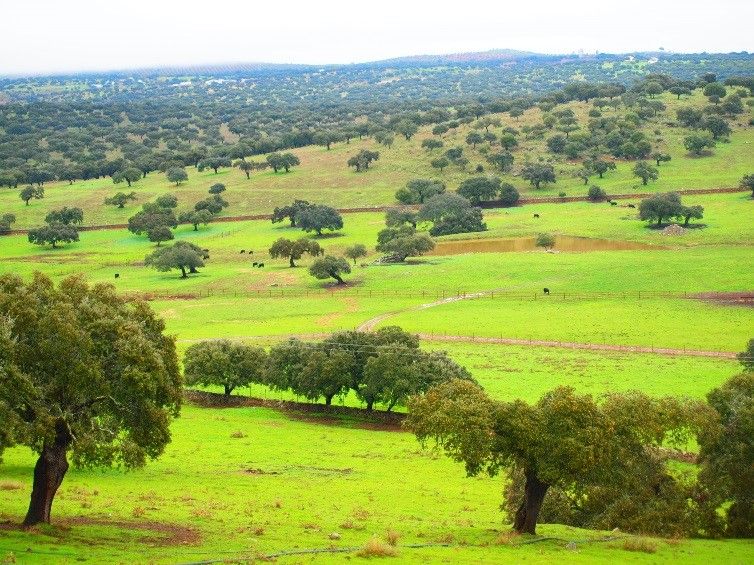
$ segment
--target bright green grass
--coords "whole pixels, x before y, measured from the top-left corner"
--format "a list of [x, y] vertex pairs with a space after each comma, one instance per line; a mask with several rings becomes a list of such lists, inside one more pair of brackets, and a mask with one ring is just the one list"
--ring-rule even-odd
[[[0, 531], [0, 558], [12, 554], [22, 563], [125, 562], [185, 563], [214, 558], [237, 559], [286, 549], [361, 546], [374, 535], [382, 536], [388, 528], [401, 534], [399, 544], [449, 542], [450, 548], [400, 549], [395, 562], [423, 563], [430, 562], [477, 563], [530, 561], [543, 564], [558, 560], [588, 563], [611, 563], [617, 560], [736, 563], [749, 562], [754, 547], [750, 541], [658, 540], [655, 554], [629, 553], [616, 544], [577, 542], [577, 550], [566, 550], [564, 542], [547, 542], [514, 547], [494, 543], [500, 534], [508, 529], [504, 515], [498, 511], [502, 482], [501, 478], [465, 478], [462, 466], [434, 453], [422, 451], [411, 434], [355, 429], [346, 422], [317, 423], [289, 417], [268, 409], [199, 409], [188, 406], [173, 427], [174, 438], [162, 458], [135, 472], [70, 470], [53, 507], [54, 526], [37, 532]], [[0, 474], [0, 517], [18, 522], [23, 515], [28, 501], [33, 459], [27, 448], [8, 450]], [[150, 522], [193, 528], [199, 536], [197, 543], [160, 546], [159, 534], [135, 528]], [[537, 533], [572, 540], [594, 539], [603, 533], [543, 524]], [[282, 558], [280, 563], [336, 563], [353, 561], [354, 553]], [[343, 538], [335, 542], [327, 538], [331, 532], [339, 532]], [[268, 474], [250, 474], [248, 469], [263, 471]], [[245, 437], [230, 437], [240, 431]]]
[[[640, 390], [654, 396], [685, 396], [700, 398], [742, 369], [736, 360], [607, 351], [574, 350], [536, 346], [516, 346], [485, 343], [458, 343], [424, 340], [421, 347], [428, 350], [443, 350], [467, 369], [492, 398], [503, 400], [522, 399], [534, 403], [546, 392], [560, 385], [571, 386], [579, 392], [598, 396], [607, 392], [623, 392], [629, 390]], [[273, 391], [262, 385], [237, 390], [234, 394], [272, 400], [286, 400], [307, 401], [288, 392]], [[344, 397], [334, 399], [336, 405], [358, 407], [364, 406], [354, 393], [350, 392]], [[274, 342], [271, 338], [245, 339], [249, 343], [265, 346]], [[191, 341], [180, 341], [178, 345], [181, 353]], [[221, 387], [206, 387], [205, 390], [222, 393]], [[405, 411], [404, 407], [397, 407], [396, 411]]]
[[573, 386], [578, 392], [599, 395], [606, 392], [623, 392], [629, 390], [640, 390], [654, 396], [674, 395], [700, 398], [742, 369], [737, 361], [711, 358], [678, 357], [605, 351], [572, 350], [555, 348], [462, 343], [430, 342], [423, 343], [425, 348], [446, 350], [453, 359], [465, 366], [492, 397], [503, 400], [522, 398], [533, 403], [546, 392], [560, 385]]
[[[181, 281], [176, 273], [160, 273], [142, 266], [143, 257], [154, 249], [154, 245], [121, 229], [82, 233], [82, 242], [56, 250], [33, 247], [20, 235], [0, 239], [0, 271], [28, 275], [38, 269], [57, 277], [83, 271], [91, 281], [114, 282], [120, 290], [154, 292], [178, 298], [153, 303], [167, 320], [169, 330], [188, 340], [220, 336], [244, 337], [326, 332], [353, 327], [382, 313], [402, 311], [457, 292], [496, 291], [495, 298], [457, 303], [400, 315], [382, 322], [403, 324], [415, 331], [624, 344], [718, 349], [738, 352], [750, 335], [754, 319], [751, 309], [715, 305], [688, 300], [636, 301], [636, 292], [658, 291], [691, 292], [751, 290], [754, 249], [750, 244], [754, 224], [746, 221], [753, 202], [736, 194], [699, 197], [707, 211], [708, 227], [669, 239], [635, 220], [621, 220], [628, 210], [584, 203], [536, 207], [542, 217], [535, 221], [525, 209], [512, 209], [487, 215], [491, 230], [478, 235], [485, 237], [531, 236], [539, 229], [573, 235], [635, 240], [656, 245], [655, 250], [549, 254], [542, 251], [425, 257], [403, 265], [356, 267], [348, 278], [352, 286], [321, 297], [323, 284], [307, 275], [308, 258], [302, 259], [300, 268], [290, 269], [284, 260], [271, 261], [264, 251], [277, 236], [298, 237], [303, 232], [264, 221], [215, 224], [197, 232], [182, 226], [175, 235], [210, 249], [211, 258], [200, 274]], [[338, 254], [347, 244], [373, 242], [382, 224], [381, 213], [348, 214], [343, 235], [321, 239], [328, 252]], [[593, 292], [614, 293], [614, 300], [564, 301], [561, 296]], [[545, 286], [554, 292], [547, 302], [532, 300]], [[505, 291], [526, 293], [526, 301], [505, 299]], [[252, 259], [266, 262], [265, 269], [251, 268]], [[203, 297], [198, 300], [179, 300], [192, 294]], [[255, 249], [253, 257], [238, 251]]]
[[[141, 203], [168, 192], [177, 193], [181, 209], [190, 208], [197, 201], [206, 197], [208, 187], [217, 182], [225, 183], [228, 189], [223, 195], [231, 205], [224, 213], [228, 215], [268, 214], [275, 207], [300, 198], [344, 208], [394, 204], [394, 192], [412, 178], [440, 177], [453, 190], [481, 164], [491, 173], [484, 154], [484, 145], [473, 149], [464, 142], [471, 126], [462, 126], [442, 137], [446, 147], [462, 146], [470, 162], [465, 172], [452, 165], [440, 173], [429, 164], [441, 151], [428, 152], [421, 148], [421, 141], [431, 135], [429, 127], [425, 127], [409, 141], [398, 137], [392, 149], [379, 146], [371, 140], [352, 140], [350, 144], [336, 143], [330, 151], [316, 145], [293, 150], [301, 159], [301, 166], [286, 174], [267, 171], [253, 174], [249, 181], [239, 169], [223, 169], [217, 174], [210, 170], [200, 173], [189, 167], [189, 181], [176, 188], [160, 173], [152, 173], [129, 189], [125, 184], [115, 185], [109, 178], [69, 183], [52, 183], [45, 187], [45, 198], [25, 206], [18, 196], [18, 189], [0, 189], [0, 213], [11, 212], [17, 215], [17, 228], [40, 225], [49, 210], [65, 206], [79, 206], [85, 210], [85, 223], [93, 225], [123, 223], [138, 210]], [[604, 179], [592, 178], [590, 183], [600, 184], [608, 193], [621, 193], [674, 190], [688, 188], [733, 187], [738, 185], [742, 176], [752, 172], [751, 165], [754, 160], [754, 129], [746, 125], [751, 113], [736, 118], [730, 143], [719, 143], [712, 156], [697, 158], [689, 157], [683, 147], [683, 138], [690, 133], [685, 128], [667, 126], [674, 121], [677, 107], [702, 105], [706, 99], [698, 93], [693, 98], [678, 101], [668, 94], [661, 98], [668, 108], [663, 114], [647, 122], [642, 128], [656, 146], [672, 156], [672, 162], [662, 164], [659, 180], [645, 187], [632, 175], [633, 162], [619, 162], [617, 170], [607, 174]], [[513, 151], [516, 160], [513, 172], [500, 177], [516, 186], [526, 196], [552, 196], [564, 192], [569, 195], [586, 195], [586, 188], [582, 181], [572, 176], [581, 163], [561, 160], [556, 165], [557, 183], [536, 191], [517, 176], [525, 159], [546, 154], [545, 139], [556, 132], [552, 130], [541, 140], [526, 140], [520, 135], [520, 146]], [[367, 173], [357, 174], [345, 164], [349, 157], [365, 146], [380, 151], [380, 160]], [[136, 192], [139, 200], [123, 209], [103, 205], [104, 198], [122, 190]], [[502, 113], [503, 124], [519, 129], [526, 124], [532, 125], [541, 121], [541, 111], [532, 109], [517, 121]], [[582, 128], [587, 127], [589, 103], [569, 103], [576, 113]], [[606, 110], [605, 115], [612, 116], [613, 110]]]
[[430, 334], [493, 337], [636, 346], [662, 347], [737, 352], [742, 350], [751, 337], [754, 314], [749, 307], [722, 307], [684, 299], [598, 300], [564, 301], [555, 300], [519, 301], [482, 298], [397, 314], [378, 325], [399, 325], [407, 331]]

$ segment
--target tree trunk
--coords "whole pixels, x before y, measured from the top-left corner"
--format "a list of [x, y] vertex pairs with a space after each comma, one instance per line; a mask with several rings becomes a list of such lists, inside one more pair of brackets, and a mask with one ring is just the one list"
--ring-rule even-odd
[[187, 278], [187, 274], [185, 269], [186, 268], [182, 266], [180, 267], [182, 274], [181, 278]]
[[330, 406], [332, 402], [332, 399], [334, 395], [330, 394], [331, 395], [325, 395], [325, 405]]
[[549, 485], [539, 480], [534, 472], [527, 471], [526, 475], [525, 492], [524, 499], [516, 513], [514, 523], [514, 529], [519, 533], [525, 533], [535, 535], [535, 531], [538, 517], [545, 495], [549, 487]]
[[293, 268], [297, 265], [295, 265], [293, 256], [290, 256], [289, 259], [289, 265], [292, 269]]
[[55, 440], [53, 444], [45, 444], [34, 469], [33, 487], [28, 511], [23, 523], [24, 526], [32, 526], [42, 523], [50, 523], [51, 510], [54, 497], [69, 467], [66, 455], [67, 449], [72, 439], [69, 431], [65, 423], [61, 421], [57, 423], [57, 431]]
[[367, 403], [366, 410], [371, 412], [373, 409], [374, 400], [368, 400]]
[[246, 174], [247, 180], [250, 179], [250, 172], [248, 171], [246, 171]]
[[334, 278], [337, 282], [337, 284], [344, 284], [344, 282], [342, 278], [336, 273], [335, 272], [331, 272], [330, 274], [332, 278]]
[[226, 397], [229, 397], [234, 389], [235, 388], [231, 385], [225, 384], [224, 387], [224, 393]]

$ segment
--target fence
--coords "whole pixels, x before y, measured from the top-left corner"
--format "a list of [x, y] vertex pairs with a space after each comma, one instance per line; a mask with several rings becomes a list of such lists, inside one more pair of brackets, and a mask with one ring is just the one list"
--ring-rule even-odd
[[551, 290], [547, 295], [542, 291], [515, 291], [503, 290], [469, 291], [444, 289], [434, 290], [387, 290], [331, 287], [326, 289], [286, 289], [280, 288], [239, 290], [235, 289], [199, 289], [194, 291], [177, 293], [166, 291], [144, 292], [132, 292], [131, 294], [151, 300], [162, 299], [197, 299], [223, 297], [228, 298], [258, 298], [262, 299], [275, 298], [373, 298], [388, 299], [395, 298], [418, 299], [433, 301], [452, 300], [511, 300], [526, 301], [561, 300], [638, 300], [661, 299], [691, 299], [733, 303], [749, 304], [754, 303], [754, 291], [726, 292], [652, 291], [568, 291], [560, 292]]

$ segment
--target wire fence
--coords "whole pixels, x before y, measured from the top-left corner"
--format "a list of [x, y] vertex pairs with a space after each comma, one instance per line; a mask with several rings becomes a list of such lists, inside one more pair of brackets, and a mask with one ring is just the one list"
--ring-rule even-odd
[[332, 287], [317, 289], [283, 288], [253, 289], [200, 289], [178, 292], [166, 290], [160, 291], [133, 291], [128, 294], [149, 300], [170, 299], [241, 298], [250, 298], [268, 299], [275, 298], [331, 298], [418, 299], [430, 301], [481, 300], [546, 301], [563, 300], [569, 301], [685, 299], [704, 300], [729, 303], [754, 304], [754, 291], [712, 292], [638, 290], [634, 291], [587, 291], [525, 290], [495, 290], [469, 291], [458, 289], [415, 290], [407, 289], [363, 289], [351, 287], [340, 288]]

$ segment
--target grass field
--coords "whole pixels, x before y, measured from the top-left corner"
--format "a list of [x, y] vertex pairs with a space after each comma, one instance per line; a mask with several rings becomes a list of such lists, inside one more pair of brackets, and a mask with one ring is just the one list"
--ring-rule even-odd
[[[485, 160], [483, 145], [473, 149], [464, 142], [470, 126], [464, 125], [441, 136], [445, 147], [462, 146], [470, 162], [464, 172], [454, 165], [440, 173], [429, 164], [431, 160], [440, 155], [440, 149], [429, 152], [421, 147], [421, 142], [431, 135], [430, 127], [423, 128], [409, 142], [398, 136], [392, 148], [386, 148], [366, 139], [334, 144], [330, 151], [316, 145], [294, 150], [302, 165], [285, 174], [268, 171], [254, 173], [249, 181], [239, 169], [223, 169], [217, 174], [210, 170], [200, 173], [190, 167], [188, 181], [177, 188], [160, 173], [151, 173], [129, 189], [124, 184], [114, 185], [110, 178], [48, 184], [45, 188], [45, 198], [25, 206], [15, 189], [0, 189], [0, 211], [17, 215], [17, 229], [41, 224], [48, 210], [64, 206], [80, 206], [85, 212], [85, 223], [92, 225], [125, 223], [143, 203], [169, 191], [179, 196], [179, 208], [190, 208], [197, 201], [206, 197], [208, 187], [217, 182], [223, 182], [229, 188], [223, 195], [230, 204], [225, 215], [270, 214], [275, 207], [299, 198], [343, 208], [388, 205], [394, 203], [394, 192], [412, 178], [440, 178], [453, 190], [481, 164], [487, 172], [492, 172]], [[671, 94], [660, 97], [667, 109], [644, 125], [643, 130], [656, 146], [672, 156], [672, 161], [661, 166], [659, 179], [646, 187], [631, 173], [634, 162], [618, 162], [616, 171], [608, 173], [604, 179], [592, 178], [590, 182], [601, 185], [609, 194], [683, 189], [738, 186], [742, 176], [749, 173], [754, 159], [754, 129], [746, 125], [751, 113], [736, 118], [729, 143], [719, 143], [711, 156], [696, 158], [688, 156], [683, 146], [683, 138], [690, 132], [674, 124], [676, 108], [686, 106], [702, 106], [707, 100], [698, 93], [678, 101]], [[501, 176], [504, 181], [513, 183], [524, 196], [557, 196], [561, 191], [568, 195], [585, 196], [587, 188], [573, 174], [581, 163], [561, 160], [556, 163], [557, 183], [536, 191], [518, 176], [521, 165], [532, 156], [545, 153], [545, 140], [525, 140], [522, 134], [520, 145], [514, 150], [515, 164], [512, 172]], [[380, 151], [380, 159], [367, 173], [357, 174], [345, 165], [349, 157], [365, 147]], [[517, 120], [500, 113], [503, 125], [519, 128], [541, 122], [541, 111], [534, 107]], [[104, 199], [118, 191], [135, 191], [139, 199], [122, 210], [103, 204]], [[574, 110], [582, 128], [586, 127], [589, 104], [573, 102], [567, 105]], [[617, 112], [607, 109], [606, 117]]]
[[[173, 427], [174, 439], [161, 459], [136, 472], [71, 470], [55, 503], [54, 526], [23, 533], [0, 523], [0, 558], [21, 563], [68, 563], [90, 561], [190, 563], [210, 559], [243, 560], [284, 550], [324, 548], [359, 548], [373, 537], [384, 537], [389, 530], [398, 535], [398, 562], [475, 563], [566, 560], [570, 562], [609, 563], [615, 560], [738, 563], [748, 562], [754, 547], [751, 541], [653, 540], [643, 545], [653, 553], [626, 551], [623, 533], [611, 542], [590, 541], [610, 534], [552, 525], [541, 525], [539, 534], [560, 539], [519, 546], [520, 540], [507, 536], [506, 520], [497, 509], [502, 483], [500, 478], [465, 479], [462, 467], [429, 451], [422, 451], [411, 434], [393, 432], [378, 432], [339, 422], [257, 408], [214, 410], [186, 407]], [[33, 461], [27, 449], [7, 451], [0, 478], [0, 519], [17, 520], [25, 510]], [[354, 549], [344, 554], [304, 555], [279, 559], [281, 563], [354, 561]], [[448, 544], [444, 547], [404, 548], [408, 544]], [[332, 532], [342, 536], [331, 541]]]
[[[346, 246], [363, 242], [371, 252], [339, 288], [310, 277], [307, 256], [292, 270], [284, 259], [271, 260], [266, 250], [277, 237], [299, 238], [301, 231], [267, 221], [218, 222], [196, 231], [181, 225], [174, 236], [211, 250], [207, 266], [187, 279], [145, 268], [142, 262], [156, 246], [124, 229], [81, 232], [81, 242], [56, 249], [33, 247], [24, 235], [0, 237], [0, 274], [42, 271], [56, 279], [83, 272], [89, 281], [113, 283], [120, 291], [147, 297], [178, 342], [179, 353], [200, 339], [230, 338], [266, 346], [295, 334], [311, 340], [336, 330], [395, 325], [430, 336], [456, 336], [460, 341], [423, 340], [423, 348], [447, 350], [495, 398], [533, 400], [562, 383], [592, 394], [639, 389], [653, 395], [702, 397], [741, 368], [734, 359], [684, 356], [684, 348], [734, 354], [754, 335], [754, 308], [694, 297], [698, 293], [754, 291], [754, 200], [744, 193], [685, 196], [684, 203], [704, 205], [704, 220], [681, 236], [667, 236], [637, 220], [633, 208], [583, 202], [542, 204], [484, 212], [488, 231], [440, 238], [458, 244], [459, 254], [416, 258], [400, 265], [374, 266], [376, 234], [384, 225], [383, 213], [348, 213], [343, 232], [318, 239], [329, 254], [341, 254]], [[279, 562], [343, 562], [358, 559], [357, 550], [374, 537], [399, 535], [396, 561], [470, 563], [511, 562], [751, 562], [754, 548], [752, 541], [642, 540], [620, 534], [601, 542], [606, 533], [543, 524], [538, 533], [555, 538], [529, 545], [507, 535], [509, 519], [498, 511], [503, 479], [465, 478], [462, 466], [421, 448], [409, 433], [379, 430], [358, 419], [258, 408], [204, 408], [188, 405], [173, 426], [173, 440], [163, 457], [138, 471], [71, 470], [54, 505], [54, 525], [25, 533], [16, 527], [28, 503], [34, 458], [27, 448], [8, 449], [0, 469], [0, 563], [123, 562], [192, 563], [215, 559], [241, 562], [288, 550], [342, 548], [345, 553], [292, 555]], [[166, 192], [176, 192], [183, 208], [205, 196], [207, 187], [217, 181], [227, 183], [228, 215], [259, 214], [298, 197], [343, 207], [391, 204], [395, 190], [410, 178], [436, 176], [420, 143], [429, 133], [423, 130], [409, 141], [398, 140], [366, 175], [346, 169], [346, 158], [371, 140], [296, 150], [303, 164], [289, 174], [257, 173], [248, 181], [237, 169], [205, 173], [190, 171], [190, 181], [175, 189], [156, 172], [134, 185], [140, 201], [122, 211], [101, 205], [104, 197], [125, 186], [113, 186], [109, 179], [48, 186], [45, 199], [24, 206], [14, 190], [0, 189], [0, 212], [15, 212], [19, 228], [39, 224], [48, 210], [65, 205], [83, 206], [87, 224], [124, 223], [142, 202]], [[754, 131], [740, 117], [730, 143], [719, 144], [711, 157], [692, 159], [682, 150], [683, 129], [666, 125], [679, 105], [702, 104], [698, 96], [679, 102], [664, 96], [668, 109], [647, 128], [659, 130], [657, 145], [673, 156], [649, 190], [735, 186], [754, 161]], [[584, 251], [465, 252], [464, 241], [530, 238], [541, 232], [584, 238]], [[679, 349], [678, 355], [482, 343], [475, 337], [506, 338]], [[577, 164], [560, 161], [558, 183], [536, 194], [584, 194], [583, 182], [570, 176]], [[600, 183], [608, 192], [632, 192], [640, 188], [624, 161]], [[236, 392], [274, 400], [302, 400], [256, 386]], [[543, 140], [529, 140], [515, 151], [518, 167], [528, 154], [542, 152]], [[470, 174], [450, 167], [441, 175], [452, 189]], [[529, 110], [518, 122], [502, 115], [505, 124], [519, 127], [539, 121], [538, 110]], [[444, 136], [446, 147], [463, 144], [468, 127]], [[358, 408], [361, 404], [352, 393], [334, 403]], [[467, 147], [471, 171], [484, 155]], [[571, 103], [583, 126], [588, 105]], [[529, 196], [535, 193], [513, 175], [507, 177]], [[480, 295], [474, 298], [449, 301], [464, 293]], [[626, 242], [642, 249], [617, 250]], [[264, 269], [252, 268], [252, 261], [264, 261]]]

